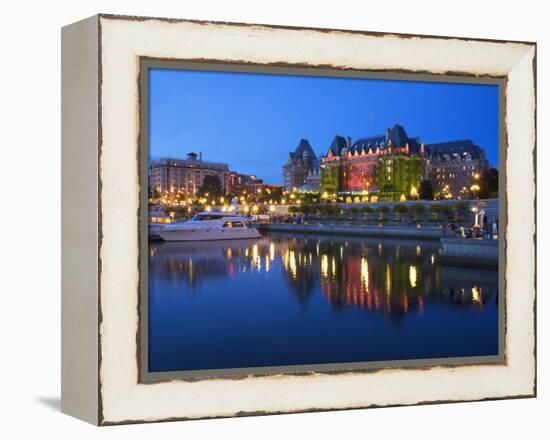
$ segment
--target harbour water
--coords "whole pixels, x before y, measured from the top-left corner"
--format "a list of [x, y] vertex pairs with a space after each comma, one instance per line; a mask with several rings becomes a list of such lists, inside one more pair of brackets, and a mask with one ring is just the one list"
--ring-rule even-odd
[[148, 295], [149, 331], [148, 335], [149, 371], [156, 372], [318, 364], [498, 355], [498, 271], [440, 265], [440, 242], [289, 234], [272, 232], [259, 239], [247, 241], [168, 243], [149, 243]]

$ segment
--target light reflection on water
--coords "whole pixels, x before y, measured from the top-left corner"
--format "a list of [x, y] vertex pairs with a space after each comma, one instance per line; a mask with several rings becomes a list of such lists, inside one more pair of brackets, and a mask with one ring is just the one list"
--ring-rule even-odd
[[272, 234], [259, 240], [191, 243], [151, 243], [149, 259], [149, 362], [151, 371], [167, 371], [264, 366], [487, 355], [498, 354], [497, 272], [439, 265], [439, 245], [433, 242], [400, 241], [303, 235]]

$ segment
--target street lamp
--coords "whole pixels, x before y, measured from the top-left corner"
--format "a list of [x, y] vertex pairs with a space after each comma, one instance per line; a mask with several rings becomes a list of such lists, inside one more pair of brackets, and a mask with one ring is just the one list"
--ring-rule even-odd
[[480, 226], [478, 224], [479, 215], [478, 212], [478, 208], [473, 206], [472, 211], [474, 214], [474, 227]]

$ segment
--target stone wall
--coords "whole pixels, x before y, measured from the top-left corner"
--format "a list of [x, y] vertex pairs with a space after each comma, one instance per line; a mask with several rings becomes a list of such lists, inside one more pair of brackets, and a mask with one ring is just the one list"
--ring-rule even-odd
[[416, 239], [425, 239], [438, 240], [443, 236], [444, 232], [442, 228], [438, 227], [432, 227], [382, 226], [362, 226], [344, 225], [322, 224], [285, 224], [273, 223], [271, 224], [261, 224], [253, 225], [261, 231], [267, 231], [302, 233], [359, 236], [370, 237], [382, 237], [393, 238]]
[[442, 244], [441, 256], [443, 263], [471, 266], [488, 267], [498, 267], [498, 240], [465, 239], [455, 238], [441, 238], [441, 246]]

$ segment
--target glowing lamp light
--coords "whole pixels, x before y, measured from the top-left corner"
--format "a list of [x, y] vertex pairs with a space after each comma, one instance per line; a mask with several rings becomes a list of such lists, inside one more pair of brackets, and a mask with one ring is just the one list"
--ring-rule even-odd
[[417, 286], [417, 278], [418, 280], [417, 270], [415, 266], [410, 266], [409, 269], [409, 281], [412, 288], [413, 288]]

